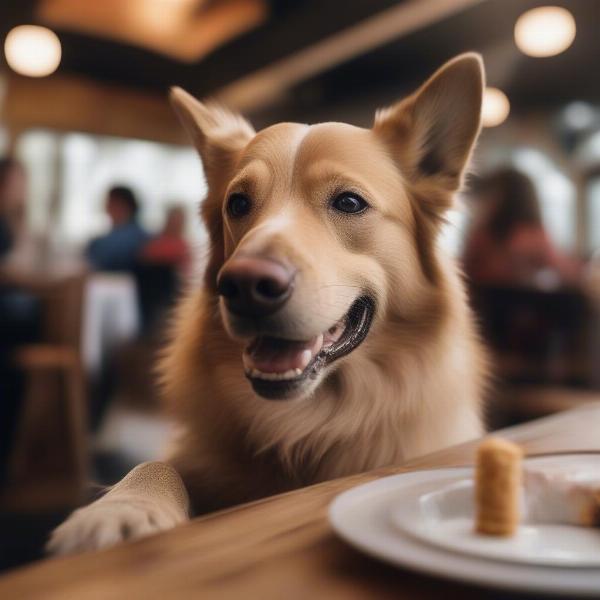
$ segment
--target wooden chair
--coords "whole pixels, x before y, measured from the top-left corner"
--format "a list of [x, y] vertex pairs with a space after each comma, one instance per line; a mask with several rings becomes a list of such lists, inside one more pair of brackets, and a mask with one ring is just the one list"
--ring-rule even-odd
[[549, 291], [528, 287], [506, 286], [471, 286], [471, 300], [479, 320], [483, 335], [491, 351], [495, 379], [494, 392], [490, 396], [488, 404], [488, 418], [490, 427], [499, 428], [557, 412], [586, 403], [600, 401], [600, 393], [594, 382], [595, 366], [591, 350], [591, 343], [594, 332], [593, 325], [596, 318], [594, 308], [584, 288], [565, 288]]
[[[44, 330], [42, 343], [21, 347], [15, 357], [17, 365], [25, 374], [26, 386], [23, 405], [11, 461], [10, 478], [12, 494], [20, 504], [25, 500], [42, 507], [49, 497], [54, 497], [54, 504], [76, 504], [83, 498], [89, 477], [88, 420], [86, 386], [80, 350], [82, 307], [84, 280], [81, 276], [52, 284], [42, 294], [44, 313]], [[53, 487], [56, 493], [37, 493], [40, 487], [47, 490]], [[52, 465], [52, 457], [58, 457]]]

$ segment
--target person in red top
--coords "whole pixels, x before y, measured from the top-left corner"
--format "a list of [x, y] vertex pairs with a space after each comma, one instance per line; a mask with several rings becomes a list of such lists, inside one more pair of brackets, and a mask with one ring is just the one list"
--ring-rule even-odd
[[168, 210], [163, 231], [147, 243], [142, 253], [142, 259], [147, 263], [166, 265], [170, 265], [178, 269], [179, 271], [184, 272], [188, 269], [190, 261], [190, 252], [188, 244], [184, 237], [185, 221], [185, 212], [182, 206], [173, 206]]
[[464, 271], [471, 281], [482, 284], [510, 284], [523, 285], [534, 284], [541, 273], [563, 284], [574, 282], [580, 274], [580, 265], [553, 245], [543, 225], [539, 203], [533, 183], [527, 176], [514, 169], [504, 169], [493, 173], [482, 179], [476, 187], [477, 200], [481, 205], [466, 242], [463, 260]]

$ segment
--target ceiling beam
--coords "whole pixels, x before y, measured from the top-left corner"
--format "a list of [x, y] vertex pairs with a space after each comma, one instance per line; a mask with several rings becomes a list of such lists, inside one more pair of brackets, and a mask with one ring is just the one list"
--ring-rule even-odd
[[302, 50], [223, 87], [215, 92], [213, 96], [231, 108], [246, 112], [251, 112], [266, 108], [284, 95], [294, 85], [377, 48], [386, 43], [450, 16], [485, 0], [407, 0]]
[[90, 79], [60, 75], [37, 79], [13, 75], [7, 76], [4, 100], [0, 105], [0, 118], [12, 133], [36, 127], [47, 128], [63, 131], [80, 131], [97, 134], [144, 139], [174, 144], [187, 144], [188, 140], [173, 113], [165, 94], [151, 94], [143, 91], [99, 83]]

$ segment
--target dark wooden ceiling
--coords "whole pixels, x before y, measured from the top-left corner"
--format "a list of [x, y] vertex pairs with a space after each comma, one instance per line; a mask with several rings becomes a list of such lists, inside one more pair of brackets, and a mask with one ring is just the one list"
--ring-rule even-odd
[[572, 46], [562, 54], [547, 58], [533, 58], [523, 55], [514, 45], [513, 32], [516, 19], [527, 9], [545, 3], [533, 0], [488, 0], [426, 28], [403, 37], [298, 85], [278, 108], [270, 107], [269, 118], [273, 120], [296, 120], [306, 115], [315, 120], [350, 117], [364, 121], [363, 114], [396, 99], [411, 90], [446, 60], [461, 52], [475, 50], [482, 53], [486, 64], [488, 83], [502, 88], [511, 100], [512, 110], [516, 113], [524, 110], [555, 108], [573, 100], [583, 100], [600, 105], [600, 0], [571, 0], [551, 3], [565, 6], [574, 14], [577, 25], [577, 36]]
[[[270, 0], [270, 17], [263, 25], [221, 47], [197, 63], [187, 64], [141, 48], [70, 31], [55, 30], [60, 38], [63, 50], [60, 72], [80, 74], [102, 81], [162, 91], [175, 83], [200, 96], [204, 96], [244, 75], [322, 39], [398, 2], [394, 0], [351, 0], [343, 3], [345, 10], [340, 10], [340, 0]], [[2, 39], [14, 25], [34, 22], [36, 0], [1, 0], [0, 5], [0, 35]]]
[[[388, 43], [375, 50], [299, 83], [274, 105], [269, 105], [252, 116], [260, 124], [281, 120], [314, 121], [348, 116], [360, 121], [375, 106], [391, 101], [411, 88], [445, 60], [462, 51], [475, 50], [482, 52], [487, 65], [490, 84], [502, 87], [509, 95], [514, 110], [553, 107], [575, 99], [600, 103], [600, 0], [567, 0], [551, 2], [565, 6], [574, 14], [578, 29], [575, 43], [562, 55], [545, 59], [529, 58], [518, 52], [511, 37], [515, 20], [525, 9], [544, 3], [532, 0], [484, 0], [462, 12]], [[161, 92], [175, 83], [200, 96], [208, 96], [225, 85], [363, 20], [399, 2], [386, 0], [271, 0], [271, 17], [263, 25], [223, 46], [195, 64], [186, 64], [140, 48], [72, 32], [57, 31], [63, 45], [62, 73], [82, 75], [100, 81]], [[0, 34], [2, 38], [13, 25], [34, 21], [35, 0], [1, 0], [0, 5]]]

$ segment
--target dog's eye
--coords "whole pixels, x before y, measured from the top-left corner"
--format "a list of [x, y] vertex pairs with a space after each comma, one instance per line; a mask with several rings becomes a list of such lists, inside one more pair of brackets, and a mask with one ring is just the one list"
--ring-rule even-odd
[[332, 206], [335, 210], [346, 213], [353, 214], [361, 213], [369, 206], [367, 202], [357, 194], [348, 192], [343, 192], [336, 197], [332, 202]]
[[251, 200], [245, 194], [239, 193], [233, 193], [228, 200], [227, 206], [227, 210], [230, 216], [234, 218], [238, 218], [246, 215], [250, 212], [251, 206]]

